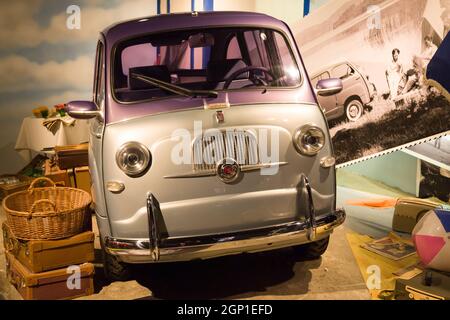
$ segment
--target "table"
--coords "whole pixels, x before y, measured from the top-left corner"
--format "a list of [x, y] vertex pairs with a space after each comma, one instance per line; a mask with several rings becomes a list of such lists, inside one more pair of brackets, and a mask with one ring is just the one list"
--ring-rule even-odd
[[75, 120], [74, 125], [66, 125], [62, 122], [58, 129], [54, 134], [45, 127], [42, 123], [46, 120], [59, 119], [57, 118], [46, 118], [48, 119], [27, 117], [23, 119], [20, 131], [15, 144], [15, 150], [19, 152], [24, 159], [29, 162], [32, 157], [32, 152], [41, 153], [46, 148], [51, 148], [57, 146], [62, 146], [67, 145], [78, 144], [89, 141], [89, 129], [88, 120]]

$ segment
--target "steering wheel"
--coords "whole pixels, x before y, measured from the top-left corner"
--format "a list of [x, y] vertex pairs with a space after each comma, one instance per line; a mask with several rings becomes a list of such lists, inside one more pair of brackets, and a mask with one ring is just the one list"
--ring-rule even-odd
[[255, 85], [262, 84], [266, 86], [269, 84], [262, 78], [255, 74], [255, 71], [261, 71], [267, 75], [268, 75], [273, 79], [275, 79], [275, 77], [271, 71], [267, 68], [263, 67], [252, 66], [248, 66], [243, 68], [242, 68], [232, 73], [226, 80], [223, 87], [224, 90], [228, 89], [232, 81], [238, 76], [244, 73], [248, 72], [250, 73], [249, 78]]

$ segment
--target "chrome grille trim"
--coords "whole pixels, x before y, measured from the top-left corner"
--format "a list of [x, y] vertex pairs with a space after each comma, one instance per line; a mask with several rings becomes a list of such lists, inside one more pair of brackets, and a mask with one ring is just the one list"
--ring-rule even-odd
[[208, 130], [204, 135], [195, 138], [192, 145], [193, 165], [193, 170], [196, 171], [215, 170], [218, 162], [226, 158], [230, 158], [235, 159], [238, 164], [242, 166], [249, 165], [256, 165], [260, 164], [258, 150], [258, 143], [255, 133], [249, 130], [243, 130], [235, 129], [233, 130], [225, 130], [221, 131], [215, 130], [208, 134]]
[[[176, 175], [169, 175], [163, 177], [166, 179], [187, 178], [200, 177], [215, 176], [217, 173], [216, 169], [206, 169], [202, 170], [196, 170], [194, 171]], [[241, 170], [241, 172], [247, 172], [254, 171], [262, 169], [267, 168], [278, 166], [283, 166], [288, 164], [288, 162], [277, 162], [275, 163], [264, 163], [253, 165], [244, 165], [240, 166]]]

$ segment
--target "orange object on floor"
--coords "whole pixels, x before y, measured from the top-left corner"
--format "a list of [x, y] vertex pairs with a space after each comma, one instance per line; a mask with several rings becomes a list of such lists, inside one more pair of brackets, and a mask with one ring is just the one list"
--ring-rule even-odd
[[362, 206], [374, 208], [388, 208], [395, 207], [397, 200], [396, 198], [383, 198], [385, 199], [380, 199], [360, 200], [350, 200], [346, 201], [346, 204], [354, 206]]

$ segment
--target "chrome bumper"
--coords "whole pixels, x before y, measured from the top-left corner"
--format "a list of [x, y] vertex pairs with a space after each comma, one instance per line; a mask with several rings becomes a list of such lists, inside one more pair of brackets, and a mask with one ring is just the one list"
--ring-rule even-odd
[[[155, 252], [151, 250], [149, 240], [147, 239], [119, 239], [107, 237], [105, 243], [105, 247], [110, 254], [119, 256], [122, 261], [129, 263], [165, 262], [172, 261], [185, 261], [197, 259], [207, 259], [227, 255], [248, 252], [257, 252], [292, 246], [309, 242], [308, 235], [309, 224], [305, 222], [295, 222], [291, 223], [263, 229], [254, 230], [232, 234], [190, 238], [182, 238], [166, 239], [161, 241], [159, 249], [158, 260], [155, 260]], [[319, 240], [331, 234], [332, 230], [344, 222], [346, 213], [342, 210], [338, 210], [317, 220], [316, 221], [315, 239]]]
[[326, 237], [338, 226], [345, 221], [345, 210], [340, 209], [320, 217], [316, 218], [310, 185], [306, 176], [302, 175], [301, 183], [307, 192], [309, 207], [304, 219], [280, 225], [234, 233], [194, 237], [161, 238], [158, 228], [158, 219], [161, 215], [159, 205], [153, 194], [149, 194], [147, 200], [147, 208], [149, 228], [149, 239], [121, 239], [110, 237], [105, 238], [105, 248], [109, 254], [116, 255], [123, 261], [129, 263], [144, 263], [178, 261], [187, 261], [197, 259], [205, 259], [234, 254], [263, 251], [292, 246], [322, 239]]

